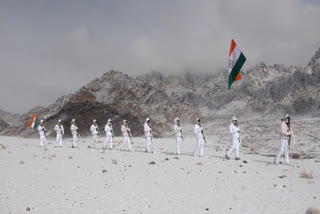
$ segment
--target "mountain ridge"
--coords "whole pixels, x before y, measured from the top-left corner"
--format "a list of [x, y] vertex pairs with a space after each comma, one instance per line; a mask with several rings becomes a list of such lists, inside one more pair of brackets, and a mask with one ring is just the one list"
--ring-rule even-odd
[[[228, 71], [210, 74], [187, 73], [165, 75], [160, 72], [151, 72], [133, 77], [118, 71], [112, 70], [103, 74], [100, 78], [94, 79], [74, 93], [60, 97], [56, 102], [46, 107], [40, 107], [32, 110], [38, 117], [49, 121], [49, 128], [60, 118], [68, 125], [73, 117], [78, 121], [85, 135], [90, 135], [88, 128], [92, 119], [99, 119], [101, 128], [109, 117], [116, 122], [115, 126], [120, 126], [121, 120], [127, 119], [132, 126], [136, 135], [143, 135], [142, 125], [146, 117], [150, 117], [156, 136], [172, 129], [173, 119], [178, 116], [184, 122], [193, 123], [195, 118], [199, 117], [206, 121], [214, 120], [215, 118], [228, 117], [235, 115], [245, 118], [277, 117], [278, 112], [274, 105], [273, 100], [282, 114], [288, 113], [294, 115], [320, 116], [320, 66], [320, 47], [306, 66], [288, 66], [276, 64], [272, 65], [259, 64], [242, 73], [242, 80], [234, 83], [229, 91], [227, 87]], [[20, 118], [19, 123], [16, 128], [10, 127], [1, 132], [8, 135], [36, 136], [27, 130], [26, 124], [31, 115], [31, 111]], [[79, 113], [74, 115], [73, 111]]]

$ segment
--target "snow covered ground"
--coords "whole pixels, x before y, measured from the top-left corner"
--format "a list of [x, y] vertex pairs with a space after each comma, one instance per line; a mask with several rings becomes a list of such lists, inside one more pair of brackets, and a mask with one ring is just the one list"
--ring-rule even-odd
[[187, 136], [181, 147], [182, 156], [174, 156], [175, 146], [174, 138], [164, 138], [154, 139], [153, 146], [156, 153], [144, 153], [144, 138], [134, 138], [133, 152], [119, 152], [120, 137], [116, 139], [114, 150], [102, 150], [102, 138], [99, 144], [99, 149], [88, 149], [91, 138], [81, 139], [77, 149], [71, 149], [72, 139], [65, 139], [62, 148], [53, 148], [53, 139], [49, 139], [49, 144], [44, 148], [39, 147], [39, 139], [27, 139], [12, 137], [0, 137], [0, 207], [1, 213], [44, 213], [48, 214], [77, 213], [280, 213], [284, 214], [305, 213], [308, 208], [312, 207], [320, 209], [320, 161], [319, 156], [315, 156], [311, 159], [291, 159], [291, 165], [273, 165], [273, 160], [278, 143], [277, 139], [270, 145], [273, 149], [267, 151], [264, 147], [256, 150], [250, 144], [241, 148], [242, 153], [240, 161], [224, 159], [225, 150], [230, 146], [230, 142], [219, 140], [221, 136], [209, 135], [205, 150], [205, 156], [201, 158], [191, 156], [195, 145], [195, 139], [191, 136]]

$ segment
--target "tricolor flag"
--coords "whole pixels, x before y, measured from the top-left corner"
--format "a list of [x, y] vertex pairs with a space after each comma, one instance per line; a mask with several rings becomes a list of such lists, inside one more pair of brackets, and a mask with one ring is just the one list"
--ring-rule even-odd
[[36, 129], [37, 123], [37, 119], [34, 113], [31, 118], [31, 120], [29, 124], [29, 128], [30, 127], [34, 129]]
[[246, 60], [245, 56], [243, 54], [238, 47], [233, 39], [232, 38], [230, 49], [228, 66], [229, 70], [228, 87], [230, 91], [232, 83], [236, 81], [241, 79], [240, 71], [242, 67]]

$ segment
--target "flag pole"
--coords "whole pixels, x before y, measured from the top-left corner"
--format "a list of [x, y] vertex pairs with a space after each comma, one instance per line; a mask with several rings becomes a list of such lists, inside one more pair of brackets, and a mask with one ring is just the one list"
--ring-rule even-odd
[[[263, 86], [264, 90], [268, 96], [269, 96], [278, 112], [281, 118], [282, 118], [281, 112], [280, 112], [278, 107], [271, 96], [268, 92], [265, 87], [264, 88]], [[294, 142], [296, 141], [294, 136], [293, 133], [292, 127], [291, 126], [292, 136], [293, 142]], [[249, 62], [246, 63], [249, 64], [249, 68], [250, 66], [253, 70], [254, 66], [253, 68]], [[300, 152], [297, 146], [297, 149], [298, 153], [301, 153], [301, 150]], [[301, 158], [302, 160], [303, 162], [303, 158]]]
[[278, 112], [281, 118], [282, 118], [282, 116], [276, 104], [271, 96], [265, 88], [264, 89], [265, 91], [268, 95], [272, 101]]
[[[267, 88], [263, 87], [264, 89], [264, 90], [269, 97], [272, 101], [274, 105], [277, 110], [278, 114], [279, 113], [281, 119], [282, 117], [282, 115], [277, 106], [273, 99], [266, 89]], [[253, 68], [249, 62], [246, 63], [250, 65], [248, 66], [253, 69], [254, 69], [254, 66]]]
[[[268, 92], [264, 86], [264, 90], [268, 96], [269, 96], [277, 110], [281, 118], [283, 118], [280, 111], [279, 111], [278, 107], [271, 96]], [[292, 140], [293, 144], [297, 144], [296, 139], [294, 135], [292, 135]], [[299, 154], [303, 154], [302, 153], [298, 148], [298, 146], [296, 146], [296, 149]], [[293, 130], [291, 126], [290, 128], [293, 134]], [[249, 64], [251, 63], [248, 63], [251, 68], [254, 68]], [[300, 159], [303, 161], [303, 158]]]

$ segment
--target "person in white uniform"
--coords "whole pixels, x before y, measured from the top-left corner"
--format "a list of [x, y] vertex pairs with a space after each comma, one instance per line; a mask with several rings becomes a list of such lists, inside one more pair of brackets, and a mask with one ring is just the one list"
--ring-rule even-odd
[[45, 135], [46, 129], [44, 125], [44, 121], [42, 120], [40, 120], [40, 125], [38, 126], [38, 130], [40, 137], [40, 147], [44, 147], [46, 142], [46, 138]]
[[195, 148], [193, 156], [196, 156], [199, 151], [199, 156], [202, 157], [204, 153], [204, 144], [206, 141], [203, 129], [201, 125], [200, 120], [198, 117], [194, 126], [194, 132], [197, 140], [197, 144]]
[[230, 159], [230, 155], [234, 150], [235, 152], [235, 160], [240, 160], [239, 153], [239, 149], [241, 140], [239, 132], [240, 132], [240, 129], [238, 125], [237, 119], [234, 115], [232, 118], [231, 124], [229, 126], [229, 132], [231, 136], [232, 146], [230, 147], [225, 155], [226, 159]]
[[146, 118], [146, 122], [144, 124], [144, 133], [145, 137], [146, 147], [145, 151], [148, 152], [150, 152], [150, 147], [152, 143], [152, 130], [150, 122], [150, 119], [148, 118]]
[[78, 132], [78, 128], [75, 122], [75, 119], [72, 119], [71, 124], [71, 132], [73, 137], [73, 141], [72, 148], [77, 148]]
[[113, 143], [114, 137], [112, 125], [112, 123], [111, 119], [108, 119], [107, 123], [105, 127], [106, 137], [106, 139], [104, 143], [104, 149], [107, 149], [107, 144], [109, 141], [109, 149], [112, 150]]
[[179, 118], [175, 118], [174, 122], [175, 122], [174, 128], [176, 143], [176, 154], [179, 155], [181, 154], [180, 150], [180, 146], [183, 140], [182, 129], [180, 125], [180, 121]]
[[121, 131], [123, 136], [123, 142], [120, 148], [120, 149], [122, 152], [124, 148], [127, 143], [128, 149], [128, 151], [131, 151], [131, 137], [132, 137], [131, 135], [130, 128], [129, 128], [126, 120], [123, 120], [123, 123], [121, 127]]
[[55, 147], [62, 147], [62, 137], [64, 134], [64, 128], [62, 124], [61, 123], [61, 119], [58, 120], [58, 125], [57, 123], [54, 129], [56, 132], [56, 138]]
[[92, 134], [93, 138], [93, 142], [87, 147], [91, 148], [97, 148], [98, 139], [100, 135], [100, 133], [97, 123], [96, 119], [94, 119], [92, 125], [91, 124], [90, 130]]
[[284, 154], [285, 160], [285, 164], [289, 164], [289, 142], [293, 140], [293, 137], [292, 132], [290, 129], [290, 117], [287, 113], [285, 117], [285, 118], [281, 120], [280, 129], [279, 131], [280, 135], [280, 146], [279, 151], [276, 156], [274, 162], [275, 164], [279, 164], [279, 160], [282, 154]]

